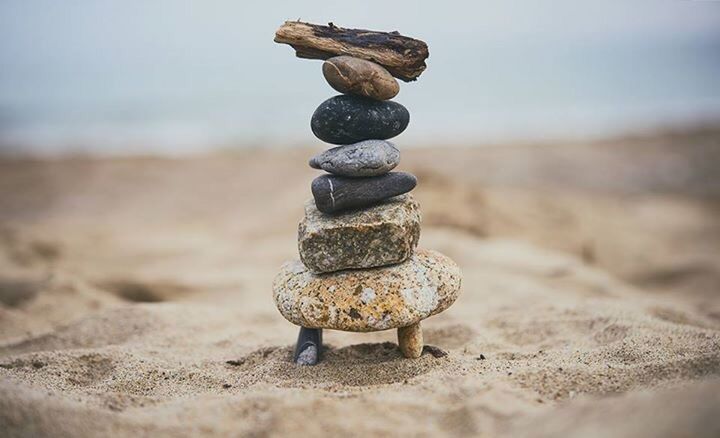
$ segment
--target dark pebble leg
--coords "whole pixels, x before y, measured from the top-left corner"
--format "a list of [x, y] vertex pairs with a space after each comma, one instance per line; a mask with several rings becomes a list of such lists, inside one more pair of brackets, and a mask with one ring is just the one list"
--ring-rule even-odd
[[320, 356], [322, 349], [322, 329], [314, 329], [301, 327], [298, 338], [294, 354], [294, 362], [299, 365], [315, 365], [320, 360]]

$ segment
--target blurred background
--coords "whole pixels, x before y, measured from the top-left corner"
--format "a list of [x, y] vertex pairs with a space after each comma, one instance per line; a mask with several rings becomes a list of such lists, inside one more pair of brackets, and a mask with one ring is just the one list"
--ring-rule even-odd
[[[720, 9], [720, 1], [545, 1], [521, 2], [451, 1], [260, 2], [216, 1], [1, 0], [0, 5], [0, 430], [11, 436], [291, 436], [301, 431], [310, 436], [445, 436], [720, 436]], [[282, 263], [298, 257], [297, 231], [312, 179], [319, 175], [306, 160], [328, 147], [310, 133], [310, 116], [320, 103], [336, 93], [323, 80], [320, 61], [296, 59], [290, 47], [273, 43], [274, 32], [286, 19], [399, 32], [429, 43], [428, 68], [415, 83], [402, 83], [397, 99], [412, 114], [409, 128], [393, 140], [403, 155], [398, 169], [419, 177], [413, 195], [422, 207], [421, 247], [437, 250], [455, 260], [463, 271], [462, 295], [450, 309], [423, 322], [424, 341], [440, 349], [411, 362], [400, 358], [392, 331], [360, 334], [326, 331], [327, 357], [310, 371], [293, 365], [289, 357], [298, 331], [274, 307], [270, 286]]]
[[178, 153], [224, 147], [295, 145], [311, 146], [317, 143], [308, 129], [310, 114], [320, 102], [333, 93], [322, 77], [318, 61], [298, 61], [289, 47], [272, 43], [274, 30], [286, 19], [397, 31], [428, 41], [431, 52], [427, 70], [417, 82], [403, 85], [397, 100], [409, 108], [412, 118], [410, 129], [396, 140], [404, 147], [433, 144], [461, 144], [545, 139], [586, 138], [656, 128], [715, 122], [720, 116], [720, 7], [717, 2], [634, 2], [614, 1], [590, 4], [567, 1], [518, 4], [466, 1], [432, 2], [298, 2], [282, 0], [251, 5], [235, 1], [35, 1], [5, 0], [0, 7], [0, 148], [45, 153], [88, 151], [94, 153]]

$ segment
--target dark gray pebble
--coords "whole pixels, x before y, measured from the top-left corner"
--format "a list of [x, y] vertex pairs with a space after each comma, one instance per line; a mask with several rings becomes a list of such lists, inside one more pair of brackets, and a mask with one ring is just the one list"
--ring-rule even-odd
[[409, 123], [409, 113], [405, 107], [398, 103], [391, 101], [380, 101], [352, 95], [339, 95], [324, 101], [315, 111], [311, 120], [311, 130], [319, 139], [332, 144], [345, 145], [371, 139], [378, 139], [385, 140], [396, 136], [404, 131]]
[[314, 179], [311, 188], [316, 206], [322, 213], [331, 213], [369, 206], [389, 198], [411, 191], [416, 186], [417, 181], [414, 175], [402, 172], [391, 172], [380, 176], [365, 178], [356, 178], [331, 175], [323, 175]]

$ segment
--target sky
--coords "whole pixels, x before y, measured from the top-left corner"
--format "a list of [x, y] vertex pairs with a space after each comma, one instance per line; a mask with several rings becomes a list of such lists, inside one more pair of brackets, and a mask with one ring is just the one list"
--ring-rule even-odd
[[351, 2], [125, 1], [89, 0], [80, 1], [0, 1], [0, 144], [54, 152], [82, 147], [100, 151], [151, 148], [174, 151], [233, 144], [271, 145], [315, 142], [307, 126], [314, 107], [335, 93], [324, 83], [318, 61], [297, 60], [289, 47], [272, 43], [274, 31], [286, 19], [394, 31], [425, 40], [431, 48], [427, 71], [415, 82], [403, 85], [397, 100], [411, 111], [411, 126], [403, 137], [412, 143], [435, 142], [461, 143], [603, 135], [640, 128], [714, 119], [720, 112], [720, 2], [703, 1], [507, 2], [459, 1], [428, 2], [378, 1]]

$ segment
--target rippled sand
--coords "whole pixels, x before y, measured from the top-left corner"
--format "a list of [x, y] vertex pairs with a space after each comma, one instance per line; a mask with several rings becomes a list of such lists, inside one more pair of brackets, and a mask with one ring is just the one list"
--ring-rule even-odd
[[417, 360], [404, 360], [396, 349], [393, 332], [355, 334], [327, 331], [325, 360], [315, 368], [301, 368], [289, 362], [296, 329], [281, 317], [272, 304], [270, 285], [281, 262], [297, 256], [296, 231], [314, 171], [305, 165], [311, 150], [252, 150], [192, 158], [1, 160], [0, 165], [0, 430], [9, 436], [150, 435], [358, 435], [399, 433], [411, 435], [604, 436], [719, 436], [720, 427], [720, 131], [702, 130], [584, 144], [511, 146], [457, 149], [405, 149], [401, 168], [419, 175], [417, 194], [425, 216], [420, 246], [439, 250], [456, 260], [464, 272], [463, 294], [451, 309], [424, 322], [425, 342], [436, 347]]

